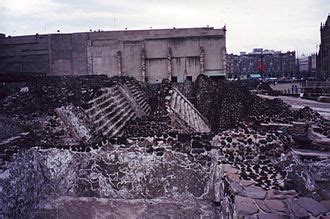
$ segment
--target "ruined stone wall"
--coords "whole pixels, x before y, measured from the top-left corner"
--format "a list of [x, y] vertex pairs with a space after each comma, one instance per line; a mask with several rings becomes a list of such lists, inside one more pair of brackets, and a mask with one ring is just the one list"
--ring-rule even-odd
[[0, 39], [0, 72], [32, 72], [45, 73], [49, 75], [79, 75], [104, 74], [110, 76], [131, 76], [142, 82], [159, 83], [164, 79], [170, 79], [175, 76], [180, 83], [188, 77], [195, 80], [200, 73], [205, 73], [211, 75], [224, 75], [225, 30], [209, 28], [189, 28], [184, 29], [143, 30], [139, 31], [114, 31], [65, 34], [54, 34], [29, 36], [7, 37]]

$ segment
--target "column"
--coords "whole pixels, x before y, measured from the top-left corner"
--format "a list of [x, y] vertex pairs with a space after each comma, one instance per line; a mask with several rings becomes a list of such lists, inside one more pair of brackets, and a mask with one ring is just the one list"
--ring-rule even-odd
[[141, 70], [142, 80], [146, 83], [148, 80], [146, 74], [146, 55], [145, 55], [146, 53], [144, 45], [143, 46], [141, 52]]
[[172, 74], [172, 65], [171, 61], [172, 57], [171, 52], [171, 48], [168, 48], [167, 59], [167, 64], [168, 76], [168, 80], [172, 81], [171, 80]]
[[205, 70], [205, 66], [204, 65], [205, 61], [204, 52], [204, 48], [202, 47], [200, 47], [200, 73], [203, 74], [204, 74]]
[[122, 64], [121, 61], [122, 63], [121, 56], [121, 51], [117, 51], [117, 63], [118, 75], [121, 76], [122, 76]]

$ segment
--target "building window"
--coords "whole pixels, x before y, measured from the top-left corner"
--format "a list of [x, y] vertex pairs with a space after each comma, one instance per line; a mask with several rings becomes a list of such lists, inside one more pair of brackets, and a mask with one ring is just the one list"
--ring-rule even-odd
[[177, 77], [173, 76], [172, 78], [171, 76], [171, 81], [173, 82], [177, 82]]
[[192, 76], [187, 76], [186, 79], [188, 81], [192, 81]]

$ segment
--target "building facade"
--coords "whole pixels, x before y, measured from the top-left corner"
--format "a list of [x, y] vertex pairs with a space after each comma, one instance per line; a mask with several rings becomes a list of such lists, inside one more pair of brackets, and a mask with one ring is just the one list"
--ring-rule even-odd
[[308, 56], [303, 56], [297, 59], [298, 61], [299, 75], [298, 73], [299, 78], [312, 79], [316, 79], [317, 77], [317, 58], [316, 54], [312, 54]]
[[317, 58], [318, 67], [317, 68], [318, 76], [323, 79], [327, 79], [330, 78], [330, 16], [329, 14], [326, 21], [323, 25], [322, 22], [320, 28], [320, 33], [321, 43], [319, 48], [319, 52]]
[[297, 59], [299, 72], [299, 76], [302, 77], [307, 77], [309, 74], [309, 57], [304, 55], [303, 55], [301, 57]]
[[211, 76], [225, 77], [226, 47], [225, 40], [226, 28], [218, 29], [207, 27], [205, 28], [157, 29], [143, 30], [108, 31], [89, 32], [65, 34], [54, 34], [7, 37], [2, 34], [0, 38], [0, 72], [23, 72], [47, 73], [45, 75], [83, 75], [104, 74], [110, 76], [131, 76], [141, 81], [152, 83], [160, 82], [164, 79], [171, 79], [175, 81], [194, 80], [202, 73]]
[[265, 77], [274, 77], [278, 78], [283, 77], [291, 77], [296, 75], [296, 59], [294, 51], [290, 52], [283, 53], [280, 51], [269, 50], [265, 50], [261, 48], [255, 48], [251, 53], [247, 53], [241, 52], [240, 55], [228, 54], [227, 57], [227, 71], [228, 77], [234, 78], [238, 78], [249, 75], [258, 73]]

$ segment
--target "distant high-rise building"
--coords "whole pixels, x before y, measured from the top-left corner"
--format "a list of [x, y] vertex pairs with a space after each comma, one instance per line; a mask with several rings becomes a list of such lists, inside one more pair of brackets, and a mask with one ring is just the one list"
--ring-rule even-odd
[[321, 78], [325, 79], [330, 78], [330, 14], [329, 14], [325, 23], [326, 24], [321, 23], [320, 32], [321, 43], [319, 49], [319, 53], [317, 57], [318, 69], [317, 67], [318, 76]]
[[298, 59], [298, 65], [300, 76], [307, 76], [309, 71], [309, 57], [304, 55], [303, 55], [299, 58]]
[[296, 59], [294, 51], [290, 52], [283, 53], [280, 51], [269, 50], [265, 50], [261, 48], [256, 48], [250, 53], [245, 53], [241, 52], [240, 55], [228, 54], [227, 57], [227, 73], [229, 77], [236, 78], [243, 76], [247, 76], [253, 74], [259, 73], [265, 77], [274, 77], [278, 78], [283, 77], [292, 77], [296, 75]]
[[310, 75], [308, 76], [312, 77], [316, 77], [317, 76], [316, 73], [316, 67], [317, 69], [316, 63], [317, 65], [317, 59], [316, 61], [317, 57], [316, 54], [313, 54], [309, 56], [309, 71]]

